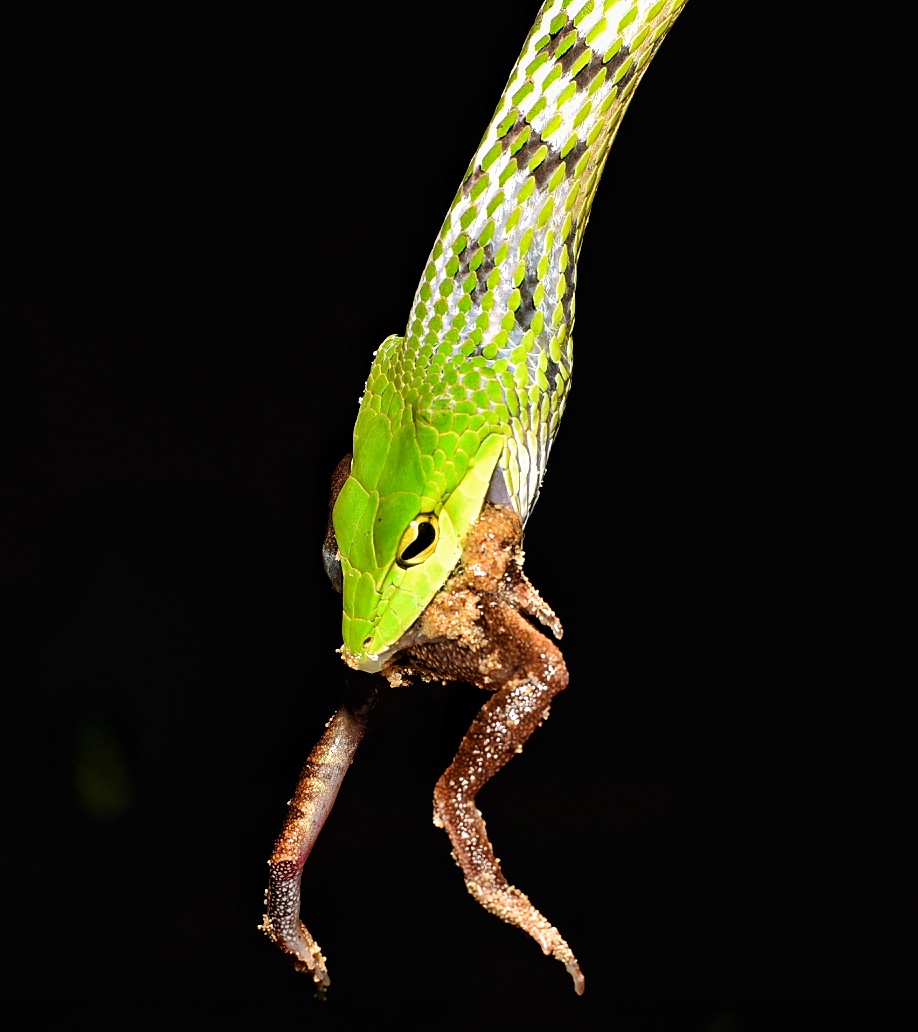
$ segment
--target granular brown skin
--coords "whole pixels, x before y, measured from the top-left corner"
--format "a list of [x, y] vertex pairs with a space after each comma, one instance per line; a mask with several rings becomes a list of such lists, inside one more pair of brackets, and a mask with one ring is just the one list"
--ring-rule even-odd
[[492, 691], [518, 677], [527, 679], [543, 667], [559, 683], [558, 691], [568, 683], [565, 663], [558, 647], [520, 615], [520, 611], [537, 619], [558, 637], [562, 636], [561, 623], [523, 573], [522, 528], [518, 517], [512, 509], [487, 504], [467, 540], [459, 566], [419, 619], [416, 636], [423, 644], [411, 645], [407, 651], [427, 673], [445, 680], [465, 681]]
[[458, 568], [425, 611], [415, 629], [416, 640], [392, 667], [391, 675], [402, 677], [406, 664], [424, 677], [468, 682], [493, 692], [469, 728], [450, 767], [439, 780], [434, 791], [435, 823], [446, 829], [470, 893], [489, 911], [533, 936], [545, 953], [560, 959], [573, 978], [577, 993], [583, 993], [584, 979], [573, 952], [555, 927], [504, 877], [488, 837], [484, 820], [474, 801], [479, 790], [515, 755], [547, 715], [551, 699], [568, 685], [568, 672], [559, 648], [525, 617], [533, 616], [561, 637], [560, 622], [522, 572], [521, 524], [514, 511], [488, 504], [468, 539]]

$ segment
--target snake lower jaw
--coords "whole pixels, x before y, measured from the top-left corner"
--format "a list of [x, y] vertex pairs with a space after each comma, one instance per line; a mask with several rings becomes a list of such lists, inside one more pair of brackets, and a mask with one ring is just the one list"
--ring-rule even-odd
[[417, 625], [413, 625], [408, 631], [392, 644], [376, 653], [362, 652], [354, 652], [344, 643], [338, 650], [347, 666], [353, 670], [368, 673], [381, 673], [387, 677], [389, 673], [388, 669], [401, 654], [418, 642]]

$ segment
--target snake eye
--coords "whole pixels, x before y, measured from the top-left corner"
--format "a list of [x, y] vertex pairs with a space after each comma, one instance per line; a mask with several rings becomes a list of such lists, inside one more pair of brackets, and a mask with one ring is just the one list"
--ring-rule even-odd
[[427, 560], [435, 551], [439, 535], [438, 521], [437, 516], [431, 513], [419, 514], [413, 519], [404, 533], [399, 543], [396, 556], [396, 563], [402, 568], [409, 568], [420, 564]]

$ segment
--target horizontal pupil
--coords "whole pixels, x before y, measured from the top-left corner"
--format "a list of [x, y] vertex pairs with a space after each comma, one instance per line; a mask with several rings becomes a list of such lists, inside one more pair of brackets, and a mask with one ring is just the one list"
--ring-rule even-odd
[[417, 535], [414, 541], [403, 550], [400, 559], [403, 562], [409, 562], [429, 547], [435, 541], [435, 531], [431, 523], [427, 522], [417, 524]]

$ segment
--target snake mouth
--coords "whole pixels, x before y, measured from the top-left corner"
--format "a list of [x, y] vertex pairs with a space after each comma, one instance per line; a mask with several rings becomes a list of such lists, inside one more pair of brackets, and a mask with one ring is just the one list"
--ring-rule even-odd
[[377, 673], [391, 660], [395, 646], [391, 647], [378, 654], [368, 653], [355, 653], [346, 645], [342, 645], [339, 651], [346, 665], [353, 670], [369, 673]]
[[417, 632], [413, 626], [395, 642], [377, 653], [365, 652], [355, 652], [344, 643], [338, 651], [347, 666], [352, 669], [367, 673], [380, 673], [395, 660], [399, 654], [409, 648], [417, 642], [418, 636]]

